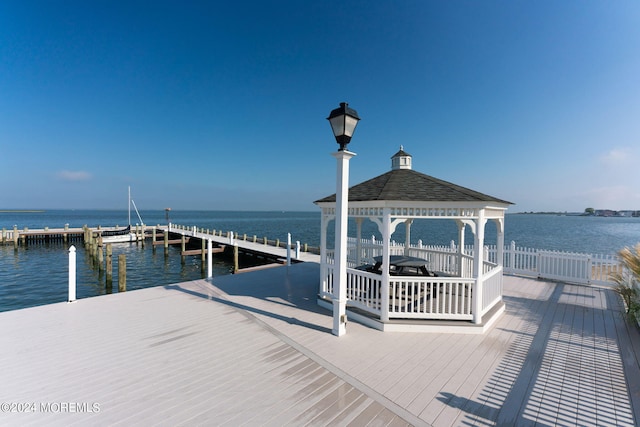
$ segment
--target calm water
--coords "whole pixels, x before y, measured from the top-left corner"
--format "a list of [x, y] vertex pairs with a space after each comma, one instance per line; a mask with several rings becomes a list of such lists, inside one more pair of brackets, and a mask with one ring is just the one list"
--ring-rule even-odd
[[[611, 254], [626, 246], [633, 246], [640, 241], [640, 218], [614, 218], [513, 214], [506, 217], [505, 242], [515, 241], [518, 246], [575, 252]], [[65, 301], [67, 295], [68, 247], [53, 242], [47, 245], [32, 245], [14, 250], [12, 245], [0, 246], [0, 311]], [[220, 211], [171, 211], [169, 220], [176, 224], [228, 231], [286, 241], [287, 233], [292, 233], [292, 240], [318, 247], [320, 238], [320, 212], [242, 212]], [[151, 245], [120, 244], [114, 246], [114, 261], [120, 252], [127, 255], [127, 289], [131, 290], [197, 279], [205, 276], [199, 256], [188, 256], [183, 264], [177, 247], [171, 247], [169, 256], [165, 257], [161, 247], [154, 252]], [[0, 228], [12, 229], [15, 223], [20, 230], [27, 226], [31, 229], [63, 227], [67, 223], [70, 227], [123, 225], [127, 223], [127, 211], [54, 211], [28, 213], [0, 213]], [[113, 291], [105, 285], [105, 277], [86, 256], [81, 244], [77, 244], [77, 297], [81, 298], [104, 294]], [[419, 238], [426, 244], [447, 244], [457, 238], [457, 227], [452, 220], [417, 220], [412, 227], [411, 243], [417, 243]], [[165, 211], [141, 211], [142, 219], [148, 224], [166, 224]], [[214, 256], [214, 276], [229, 274], [232, 268], [228, 260]], [[364, 221], [362, 237], [381, 236], [371, 221]], [[495, 226], [489, 221], [486, 230], [486, 244], [495, 243]], [[392, 238], [401, 242], [405, 240], [403, 226], [399, 226]], [[117, 262], [114, 262], [114, 288], [117, 293]], [[355, 237], [355, 223], [350, 223], [350, 235]], [[466, 230], [467, 243], [472, 243], [472, 233]], [[328, 242], [333, 242], [331, 223]]]

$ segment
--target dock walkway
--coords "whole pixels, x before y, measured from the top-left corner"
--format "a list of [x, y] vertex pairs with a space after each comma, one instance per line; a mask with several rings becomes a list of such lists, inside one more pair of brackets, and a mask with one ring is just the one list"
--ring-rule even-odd
[[297, 425], [414, 425], [418, 426], [487, 425], [550, 426], [597, 425], [634, 426], [640, 412], [640, 370], [637, 357], [639, 339], [637, 329], [626, 325], [616, 295], [609, 289], [505, 277], [506, 312], [486, 334], [384, 333], [350, 321], [345, 337], [331, 335], [332, 315], [315, 305], [319, 276], [319, 264], [302, 263], [261, 271], [190, 282], [0, 313], [0, 365], [3, 369], [0, 382], [0, 425]]
[[[199, 239], [210, 240], [220, 245], [236, 245], [244, 251], [252, 252], [258, 254], [267, 254], [274, 257], [278, 257], [282, 259], [286, 259], [287, 253], [286, 247], [268, 245], [258, 241], [254, 242], [250, 240], [246, 240], [237, 237], [231, 240], [228, 236], [222, 236], [195, 230], [191, 228], [180, 228], [172, 227], [170, 229], [171, 233], [183, 235], [189, 237], [194, 237]], [[290, 254], [292, 260], [302, 262], [320, 262], [320, 255], [309, 252], [300, 251], [298, 256], [295, 255], [295, 250], [291, 249]], [[158, 225], [157, 230], [164, 230], [168, 227]]]

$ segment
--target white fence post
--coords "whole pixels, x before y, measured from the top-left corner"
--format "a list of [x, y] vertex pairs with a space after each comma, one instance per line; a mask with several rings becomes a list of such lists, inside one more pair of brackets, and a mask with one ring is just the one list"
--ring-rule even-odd
[[74, 302], [76, 299], [76, 249], [73, 245], [69, 248], [68, 273], [68, 302]]
[[208, 238], [207, 243], [207, 277], [210, 278], [212, 277], [212, 240]]
[[513, 273], [514, 271], [515, 273], [516, 266], [515, 262], [516, 258], [516, 245], [515, 241], [511, 241], [511, 250], [509, 260], [509, 267]]

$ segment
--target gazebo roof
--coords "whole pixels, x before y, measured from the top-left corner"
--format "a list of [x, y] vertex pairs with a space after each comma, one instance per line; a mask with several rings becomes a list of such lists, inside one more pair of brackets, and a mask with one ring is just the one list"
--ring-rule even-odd
[[[410, 169], [410, 161], [408, 167], [396, 166], [401, 164], [394, 161], [394, 169], [388, 172], [349, 188], [349, 202], [381, 201], [428, 202], [482, 202], [506, 204], [513, 204], [507, 201], [460, 186]], [[334, 194], [318, 200], [313, 203], [336, 203], [336, 195]], [[401, 157], [412, 157], [402, 149], [393, 156], [392, 160]]]

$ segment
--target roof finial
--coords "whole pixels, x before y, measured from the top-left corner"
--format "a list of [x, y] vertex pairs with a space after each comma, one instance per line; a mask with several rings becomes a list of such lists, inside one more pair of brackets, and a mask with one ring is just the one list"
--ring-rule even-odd
[[400, 145], [400, 151], [403, 151], [403, 145]]

